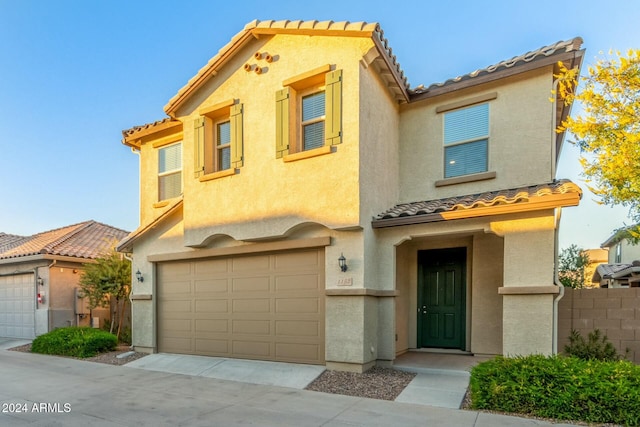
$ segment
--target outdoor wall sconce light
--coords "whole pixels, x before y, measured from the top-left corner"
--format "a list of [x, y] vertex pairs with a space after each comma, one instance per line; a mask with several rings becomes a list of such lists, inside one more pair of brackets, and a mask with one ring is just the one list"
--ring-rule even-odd
[[138, 282], [143, 282], [144, 280], [142, 273], [141, 274], [140, 270], [137, 270], [135, 274]]
[[41, 286], [44, 286], [44, 281], [41, 277], [37, 277], [37, 284]]
[[346, 259], [342, 253], [338, 260], [339, 266], [342, 272], [346, 272], [348, 269], [348, 267], [346, 263]]

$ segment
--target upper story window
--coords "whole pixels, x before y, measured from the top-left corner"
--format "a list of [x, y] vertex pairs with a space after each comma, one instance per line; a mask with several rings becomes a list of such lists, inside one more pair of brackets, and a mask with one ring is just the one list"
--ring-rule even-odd
[[230, 169], [231, 165], [231, 126], [229, 120], [216, 123], [215, 128], [216, 149], [215, 158], [215, 169], [219, 171]]
[[301, 120], [302, 150], [304, 151], [324, 146], [325, 140], [324, 136], [325, 132], [325, 92], [321, 91], [305, 96], [301, 98], [302, 109]]
[[[326, 65], [283, 81], [284, 88], [276, 92], [276, 158], [282, 158], [286, 161], [296, 160], [314, 155], [331, 153], [331, 146], [342, 143], [342, 70], [331, 71], [331, 65]], [[298, 156], [290, 156], [298, 152]]]
[[161, 201], [177, 197], [182, 193], [182, 142], [177, 143], [165, 146], [158, 149], [158, 200]]
[[212, 179], [230, 175], [236, 173], [236, 168], [240, 168], [243, 164], [243, 104], [237, 103], [232, 99], [209, 107], [199, 109], [200, 116], [194, 121], [194, 138], [195, 142], [194, 165], [195, 177], [204, 180]]
[[485, 172], [488, 170], [489, 115], [489, 103], [481, 104], [444, 113], [444, 164], [445, 178], [449, 178]]
[[617, 244], [615, 248], [615, 258], [614, 263], [621, 263], [622, 255], [622, 244], [621, 242]]

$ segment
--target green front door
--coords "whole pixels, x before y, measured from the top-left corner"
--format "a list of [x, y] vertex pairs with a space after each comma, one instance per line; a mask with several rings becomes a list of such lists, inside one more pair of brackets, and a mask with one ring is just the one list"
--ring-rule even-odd
[[448, 249], [418, 251], [418, 258], [418, 347], [429, 347], [465, 350], [465, 300], [466, 288], [465, 284], [466, 248], [452, 248]]

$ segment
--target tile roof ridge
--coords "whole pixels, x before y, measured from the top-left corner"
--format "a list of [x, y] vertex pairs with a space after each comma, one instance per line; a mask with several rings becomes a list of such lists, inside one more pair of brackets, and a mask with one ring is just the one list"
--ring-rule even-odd
[[[58, 246], [67, 241], [82, 231], [88, 228], [97, 222], [91, 220], [68, 226], [68, 227], [72, 227], [77, 226], [73, 229], [59, 238], [43, 246], [39, 253], [46, 254], [50, 254], [54, 251], [56, 246]], [[65, 226], [61, 228], [66, 228]]]
[[195, 75], [170, 99], [164, 107], [165, 112], [171, 117], [193, 89], [212, 76], [214, 68], [226, 62], [227, 54], [240, 46], [248, 40], [254, 32], [260, 33], [266, 31], [270, 34], [280, 31], [285, 33], [299, 31], [303, 32], [318, 31], [337, 32], [341, 31], [350, 32], [371, 32], [372, 38], [376, 39], [382, 48], [394, 73], [398, 75], [404, 90], [408, 91], [410, 85], [389, 45], [378, 22], [368, 23], [364, 21], [336, 21], [328, 20], [324, 21], [310, 20], [261, 20], [255, 19], [246, 24], [241, 31], [232, 36], [228, 43], [221, 47], [215, 55], [209, 59], [205, 65], [199, 69]]
[[580, 50], [583, 40], [580, 36], [567, 40], [561, 40], [552, 44], [543, 46], [537, 49], [513, 57], [457, 77], [448, 79], [443, 82], [432, 83], [428, 86], [420, 85], [410, 90], [410, 93], [415, 94], [427, 93], [430, 90], [446, 86], [487, 74], [503, 69], [512, 68], [516, 66], [532, 62], [540, 58], [547, 57], [562, 53]]

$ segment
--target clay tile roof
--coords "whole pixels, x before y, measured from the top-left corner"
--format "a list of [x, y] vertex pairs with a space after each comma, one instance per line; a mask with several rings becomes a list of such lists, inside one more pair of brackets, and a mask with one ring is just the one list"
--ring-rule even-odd
[[123, 230], [93, 221], [89, 221], [48, 231], [25, 237], [15, 236], [20, 238], [9, 241], [6, 234], [0, 232], [0, 259], [18, 258], [34, 255], [43, 254], [92, 259], [101, 255], [113, 242], [124, 238], [128, 233]]
[[[527, 203], [536, 198], [573, 193], [579, 198], [581, 194], [580, 188], [569, 180], [558, 180], [551, 183], [467, 195], [450, 197], [442, 199], [399, 204], [373, 218], [373, 225], [380, 227], [387, 221], [407, 217], [416, 217], [426, 216], [418, 222], [432, 222], [450, 219], [457, 219], [465, 215], [456, 215], [456, 218], [448, 217], [446, 215], [455, 212], [469, 212], [469, 217], [474, 216], [471, 211], [481, 208], [494, 207], [502, 205], [514, 205]], [[407, 224], [415, 222], [407, 221]]]
[[407, 92], [410, 86], [391, 48], [378, 23], [356, 22], [343, 21], [339, 22], [330, 21], [272, 20], [255, 20], [250, 22], [224, 46], [178, 92], [164, 107], [165, 113], [172, 115], [192, 91], [196, 90], [201, 84], [214, 75], [217, 69], [223, 66], [236, 50], [245, 45], [254, 35], [267, 34], [280, 34], [329, 35], [348, 35], [366, 37], [372, 37], [374, 41], [386, 58], [386, 62], [390, 67], [392, 72], [397, 78], [397, 84], [401, 86], [408, 101]]
[[161, 127], [166, 127], [180, 124], [180, 122], [169, 117], [162, 118], [163, 119], [150, 123], [133, 127], [122, 131], [123, 138], [127, 139], [128, 138], [134, 137], [138, 134], [142, 134], [145, 131], [150, 130]]
[[538, 49], [497, 63], [461, 76], [447, 80], [444, 82], [431, 84], [428, 88], [421, 85], [410, 91], [413, 94], [419, 94], [428, 92], [435, 89], [455, 84], [506, 69], [512, 68], [539, 60], [539, 59], [551, 57], [558, 54], [580, 50], [583, 40], [579, 36], [570, 40], [564, 41], [559, 41], [551, 45], [542, 47]]

